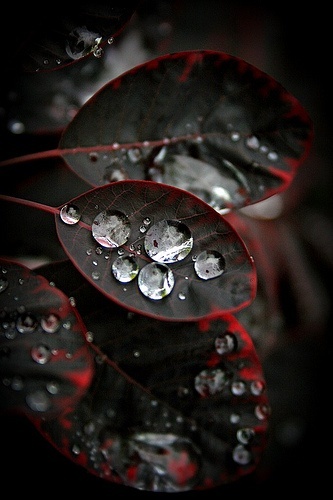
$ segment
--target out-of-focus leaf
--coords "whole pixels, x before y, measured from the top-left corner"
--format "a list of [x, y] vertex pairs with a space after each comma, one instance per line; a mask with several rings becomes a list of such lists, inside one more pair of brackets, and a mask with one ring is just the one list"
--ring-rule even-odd
[[[28, 72], [56, 70], [74, 62], [90, 54], [100, 57], [105, 45], [113, 41], [112, 37], [117, 36], [124, 28], [134, 13], [139, 2], [134, 0], [116, 1], [118, 0], [105, 1], [101, 0], [92, 2], [83, 1], [75, 4], [57, 4], [54, 9], [43, 9], [38, 2], [30, 2], [26, 5], [20, 5], [19, 13], [12, 11], [10, 7], [7, 11], [7, 18], [12, 30], [15, 22], [15, 16], [20, 16], [24, 22], [20, 24], [20, 30], [15, 30], [15, 37], [7, 41], [9, 49], [8, 66]], [[5, 33], [10, 37], [10, 29], [5, 26]]]
[[109, 82], [86, 102], [66, 128], [59, 143], [63, 158], [78, 175], [95, 187], [126, 178], [154, 180], [185, 189], [195, 193], [219, 211], [242, 207], [266, 198], [286, 188], [292, 181], [299, 165], [307, 155], [312, 141], [312, 123], [306, 111], [295, 97], [271, 77], [243, 60], [221, 52], [199, 50], [164, 55], [140, 65]]
[[1, 411], [19, 412], [36, 418], [55, 416], [74, 407], [90, 385], [94, 372], [94, 363], [91, 350], [85, 338], [86, 329], [81, 318], [66, 296], [43, 277], [36, 274], [24, 266], [1, 258], [0, 263], [0, 315], [1, 319], [0, 330], [0, 372], [1, 376], [0, 397]]
[[129, 310], [160, 319], [193, 321], [216, 313], [233, 312], [247, 306], [253, 299], [256, 289], [256, 276], [253, 262], [243, 242], [238, 235], [216, 210], [189, 192], [167, 185], [150, 181], [126, 180], [93, 189], [71, 200], [60, 209], [60, 216], [56, 216], [56, 226], [59, 239], [66, 253], [87, 280], [108, 297]]
[[191, 322], [171, 323], [131, 313], [109, 301], [85, 280], [69, 261], [45, 266], [39, 271], [49, 279], [53, 280], [75, 299], [78, 309], [90, 331], [91, 341], [100, 352], [97, 358], [97, 374], [89, 391], [77, 406], [59, 419], [36, 422], [37, 428], [60, 452], [92, 473], [106, 480], [142, 490], [161, 492], [177, 492], [210, 488], [233, 481], [253, 471], [266, 448], [270, 409], [263, 372], [249, 335], [233, 316], [227, 315], [208, 322]]

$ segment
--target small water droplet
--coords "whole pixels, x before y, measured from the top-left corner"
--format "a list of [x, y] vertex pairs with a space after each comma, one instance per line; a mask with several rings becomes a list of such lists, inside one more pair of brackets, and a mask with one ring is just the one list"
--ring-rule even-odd
[[242, 381], [234, 381], [231, 386], [231, 391], [233, 395], [239, 396], [243, 395], [246, 391], [246, 386], [244, 382]]
[[248, 148], [254, 150], [258, 150], [260, 145], [258, 138], [255, 136], [251, 136], [246, 138], [245, 143]]
[[139, 271], [139, 267], [135, 257], [131, 255], [126, 256], [120, 256], [116, 258], [112, 265], [112, 272], [115, 278], [122, 283], [126, 283], [132, 281], [137, 275]]
[[94, 339], [94, 335], [93, 332], [89, 331], [87, 331], [86, 334], [86, 338], [87, 342], [91, 343], [91, 341], [92, 343]]
[[250, 428], [246, 427], [248, 428], [242, 428], [237, 431], [237, 438], [240, 443], [245, 444], [249, 444], [253, 439], [255, 435], [255, 433], [254, 429]]
[[72, 204], [67, 204], [61, 208], [60, 213], [60, 217], [64, 223], [71, 225], [76, 224], [78, 223], [81, 218], [81, 214], [79, 209], [76, 205]]
[[178, 293], [178, 298], [183, 301], [184, 299], [185, 301], [186, 297], [185, 293], [181, 292]]
[[59, 393], [60, 387], [58, 383], [54, 382], [49, 382], [48, 384], [47, 382], [46, 388], [49, 393], [54, 395]]
[[113, 211], [105, 210], [98, 214], [95, 218], [92, 225], [92, 235], [99, 244], [107, 248], [114, 248], [123, 245], [128, 239], [130, 235], [130, 223], [126, 215], [119, 211]]
[[240, 415], [234, 413], [230, 415], [230, 422], [233, 424], [238, 424], [240, 421]]
[[60, 318], [56, 315], [52, 313], [49, 314], [49, 315], [42, 318], [41, 321], [41, 326], [45, 332], [50, 333], [55, 333], [60, 327]]
[[26, 401], [29, 407], [33, 410], [37, 412], [43, 412], [47, 411], [50, 407], [51, 406], [49, 397], [46, 393], [40, 390], [38, 390], [26, 396]]
[[21, 333], [30, 333], [34, 331], [37, 328], [38, 324], [37, 320], [34, 315], [33, 315], [29, 313], [26, 313], [19, 316], [16, 322], [16, 326], [17, 330]]
[[270, 414], [270, 408], [268, 405], [262, 404], [264, 405], [257, 405], [254, 412], [256, 417], [259, 419], [257, 420], [266, 420]]
[[252, 394], [258, 396], [262, 394], [264, 390], [265, 386], [265, 384], [263, 381], [259, 380], [254, 380], [256, 381], [252, 381], [250, 385], [250, 390]]
[[45, 345], [41, 344], [37, 346], [34, 346], [31, 350], [31, 356], [33, 360], [39, 364], [45, 364], [51, 359], [52, 355], [50, 348]]
[[142, 158], [142, 154], [140, 149], [138, 148], [132, 148], [127, 151], [127, 153], [128, 157], [132, 163], [136, 163]]
[[113, 38], [112, 36], [108, 38], [107, 42], [110, 46], [114, 41], [114, 36]]
[[231, 333], [227, 332], [225, 332], [218, 335], [215, 340], [215, 348], [217, 353], [221, 355], [228, 354], [236, 350], [237, 346], [237, 340], [235, 335]]
[[195, 378], [194, 384], [196, 389], [198, 393], [205, 397], [209, 395], [213, 395], [223, 390], [228, 381], [227, 377], [226, 372], [218, 368], [216, 369], [207, 369], [200, 372]]
[[267, 156], [269, 160], [274, 161], [274, 162], [278, 160], [278, 154], [274, 151], [270, 151], [272, 152], [269, 152]]
[[7, 278], [6, 278], [2, 276], [0, 278], [0, 293], [6, 290], [8, 286], [8, 282]]
[[252, 459], [252, 455], [250, 451], [246, 449], [243, 445], [240, 444], [234, 448], [232, 455], [234, 461], [240, 465], [246, 465], [250, 463]]
[[169, 263], [173, 263], [184, 259], [190, 252], [193, 246], [193, 238], [189, 229], [185, 224], [176, 220], [162, 220], [150, 227], [146, 234], [144, 241], [145, 250], [150, 258], [158, 262]]
[[197, 257], [194, 264], [194, 268], [198, 277], [205, 280], [212, 279], [218, 277], [222, 275], [225, 269], [225, 260], [223, 256], [219, 252], [212, 250], [207, 251], [205, 250], [200, 253]]
[[174, 286], [174, 275], [170, 268], [164, 264], [153, 262], [152, 263], [145, 265], [140, 271], [138, 275], [138, 285], [141, 292], [147, 297], [153, 300], [158, 300], [163, 298], [170, 294]]

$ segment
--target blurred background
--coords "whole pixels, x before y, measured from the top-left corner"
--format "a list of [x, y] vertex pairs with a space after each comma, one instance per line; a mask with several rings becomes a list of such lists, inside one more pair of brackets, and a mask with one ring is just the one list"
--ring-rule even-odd
[[[288, 2], [247, 2], [184, 0], [143, 0], [123, 31], [104, 51], [101, 57], [91, 57], [54, 72], [13, 77], [2, 75], [0, 118], [1, 129], [0, 154], [3, 159], [57, 147], [61, 132], [85, 101], [108, 81], [138, 64], [162, 54], [191, 49], [219, 50], [244, 59], [273, 77], [301, 102], [313, 120], [315, 135], [310, 155], [301, 167], [290, 189], [279, 197], [278, 211], [267, 212], [264, 204], [259, 210], [243, 213], [251, 231], [260, 236], [268, 254], [272, 243], [269, 236], [274, 234], [274, 254], [280, 258], [271, 264], [279, 276], [279, 295], [274, 317], [268, 316], [260, 300], [251, 312], [241, 318], [253, 326], [253, 336], [263, 363], [272, 409], [272, 425], [269, 445], [257, 472], [235, 483], [205, 492], [189, 492], [171, 495], [183, 499], [210, 497], [234, 498], [235, 494], [252, 493], [269, 495], [278, 492], [324, 492], [330, 483], [328, 454], [330, 450], [329, 368], [331, 357], [333, 255], [333, 194], [331, 93], [328, 71], [331, 62], [328, 9], [322, 2], [295, 8]], [[0, 429], [3, 492], [17, 493], [62, 494], [68, 489], [78, 494], [86, 492], [118, 498], [166, 498], [167, 494], [156, 494], [124, 489], [92, 477], [58, 453], [25, 421], [13, 416], [1, 416]], [[37, 213], [18, 206], [5, 207], [3, 203], [0, 208], [6, 231], [0, 240], [0, 255], [18, 258], [33, 268], [50, 259], [63, 258], [49, 214]], [[61, 162], [49, 160], [4, 168], [0, 174], [1, 192], [57, 206], [87, 187], [71, 174]], [[9, 7], [8, 16], [2, 16], [2, 49], [10, 59], [12, 39], [28, 27], [18, 8]], [[57, 10], [67, 8], [57, 3]], [[264, 279], [264, 270], [258, 273]]]

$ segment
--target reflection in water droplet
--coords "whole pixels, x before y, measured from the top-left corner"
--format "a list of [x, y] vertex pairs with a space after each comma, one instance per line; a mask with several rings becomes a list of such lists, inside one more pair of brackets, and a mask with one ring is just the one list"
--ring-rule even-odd
[[6, 290], [8, 286], [8, 282], [7, 278], [3, 277], [0, 277], [0, 293]]
[[158, 300], [170, 294], [174, 286], [174, 276], [170, 268], [164, 264], [152, 262], [153, 263], [148, 264], [141, 269], [138, 275], [138, 285], [141, 292], [147, 297], [153, 300]]
[[93, 221], [92, 230], [92, 235], [99, 244], [107, 248], [115, 248], [121, 246], [128, 240], [130, 233], [130, 223], [126, 215], [119, 211], [111, 211], [107, 210], [98, 214]]
[[25, 313], [18, 317], [16, 324], [16, 326], [17, 330], [21, 333], [30, 333], [34, 331], [37, 327], [38, 323], [36, 319], [33, 315], [29, 313]]
[[240, 465], [245, 465], [249, 464], [252, 458], [251, 452], [248, 450], [242, 445], [239, 445], [234, 448], [232, 455], [234, 461]]
[[228, 354], [236, 350], [237, 346], [237, 340], [235, 335], [231, 333], [227, 332], [225, 332], [218, 335], [215, 340], [215, 348], [217, 353], [221, 355], [226, 354]]
[[158, 262], [171, 263], [182, 260], [190, 253], [193, 245], [193, 238], [189, 229], [185, 224], [175, 220], [162, 220], [150, 227], [150, 228], [147, 232], [144, 241], [144, 246], [147, 253], [152, 259]]
[[78, 223], [81, 217], [81, 215], [80, 211], [78, 207], [72, 204], [67, 204], [61, 208], [60, 213], [60, 217], [64, 223], [71, 225]]
[[222, 275], [225, 269], [225, 260], [223, 256], [218, 252], [214, 250], [207, 251], [203, 251], [198, 255], [196, 260], [194, 264], [194, 268], [198, 276], [199, 277], [205, 280], [215, 278]]
[[270, 407], [267, 405], [257, 405], [254, 412], [256, 417], [260, 420], [266, 420], [270, 414]]
[[264, 390], [265, 386], [264, 382], [260, 380], [256, 380], [250, 383], [250, 390], [253, 395], [257, 395], [258, 396], [262, 394]]
[[231, 391], [233, 395], [239, 396], [243, 395], [246, 391], [246, 386], [244, 382], [242, 381], [234, 381], [231, 386]]
[[100, 38], [98, 34], [90, 31], [84, 26], [82, 27], [78, 27], [73, 30], [69, 34], [66, 46], [66, 52], [70, 58], [75, 60], [80, 58], [88, 54], [92, 51], [98, 46]]
[[37, 412], [43, 412], [47, 411], [50, 407], [51, 406], [49, 397], [46, 393], [40, 390], [38, 390], [26, 396], [26, 401], [29, 407], [33, 410]]
[[225, 386], [228, 381], [227, 377], [226, 372], [218, 368], [216, 369], [207, 369], [200, 372], [195, 378], [194, 384], [196, 389], [198, 393], [205, 397], [209, 395], [213, 395], [222, 390]]
[[139, 271], [139, 267], [135, 257], [131, 255], [126, 256], [120, 256], [116, 258], [112, 265], [112, 272], [115, 278], [122, 283], [126, 283], [132, 281], [137, 275]]
[[31, 356], [33, 360], [39, 364], [44, 364], [48, 362], [51, 358], [52, 354], [50, 348], [45, 345], [41, 344], [37, 346], [34, 346], [31, 350]]
[[251, 428], [242, 428], [237, 431], [237, 438], [240, 443], [245, 444], [249, 444], [253, 439], [255, 435], [255, 431]]

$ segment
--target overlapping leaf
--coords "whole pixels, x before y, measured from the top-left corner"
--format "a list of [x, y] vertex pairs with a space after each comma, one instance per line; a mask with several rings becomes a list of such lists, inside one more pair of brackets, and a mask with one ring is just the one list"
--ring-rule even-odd
[[80, 110], [65, 130], [59, 144], [63, 158], [74, 171], [93, 186], [100, 186], [112, 181], [126, 178], [156, 180], [188, 190], [196, 194], [220, 211], [242, 207], [268, 197], [286, 188], [293, 179], [297, 169], [308, 153], [312, 139], [312, 123], [306, 111], [290, 93], [271, 77], [243, 60], [221, 52], [198, 50], [164, 55], [140, 65], [111, 81], [96, 93]]
[[72, 461], [105, 480], [143, 490], [158, 492], [177, 492], [210, 488], [233, 481], [254, 470], [267, 444], [267, 426], [269, 421], [270, 409], [263, 372], [249, 335], [233, 316], [225, 315], [207, 323], [184, 322], [172, 324], [128, 312], [102, 295], [83, 278], [69, 261], [46, 266], [39, 271], [49, 280], [53, 280], [75, 299], [77, 307], [89, 330], [93, 344], [100, 349], [96, 377], [89, 391], [74, 410], [70, 410], [59, 419], [34, 422], [38, 429], [59, 450]]
[[32, 272], [24, 266], [1, 258], [0, 265], [0, 353], [1, 359], [0, 370], [1, 376], [0, 397], [1, 411], [19, 412], [31, 416], [44, 417], [57, 416], [69, 408], [74, 407], [90, 385], [94, 372], [92, 353], [85, 339], [86, 330], [81, 318], [66, 296], [59, 289], [52, 287], [46, 279]]
[[[148, 181], [128, 180], [117, 182], [91, 190], [71, 200], [62, 208], [68, 216], [71, 211], [75, 224], [64, 223], [61, 217], [56, 216], [56, 226], [59, 239], [69, 257], [87, 280], [108, 297], [129, 310], [160, 319], [193, 321], [220, 312], [232, 312], [247, 306], [253, 299], [256, 289], [256, 276], [253, 262], [243, 242], [238, 235], [216, 210], [189, 192], [163, 184]], [[128, 230], [129, 234], [119, 245], [111, 247], [113, 235], [107, 219], [113, 212], [124, 219], [116, 226], [121, 236]], [[137, 274], [125, 281], [117, 278], [113, 271], [119, 257], [127, 259], [121, 266], [136, 267]], [[139, 286], [141, 277], [147, 286], [145, 291]], [[155, 230], [160, 224], [168, 226], [162, 230]], [[146, 249], [148, 237], [151, 245], [150, 252]], [[150, 254], [162, 250], [155, 258]], [[94, 229], [102, 238], [94, 236]], [[202, 272], [198, 274], [198, 265]]]
[[[25, 8], [24, 3], [20, 8], [20, 15], [25, 24], [20, 24], [20, 30], [13, 39], [6, 42], [15, 45], [11, 47], [9, 65], [30, 72], [56, 70], [74, 62], [92, 53], [98, 56], [99, 53], [108, 42], [121, 31], [132, 16], [139, 2], [134, 0], [112, 1], [101, 1], [93, 2], [83, 1], [74, 5], [68, 4], [59, 5], [54, 9], [50, 10], [41, 8], [39, 3], [33, 1]], [[16, 12], [12, 12], [10, 5], [7, 14], [11, 28], [15, 21]], [[4, 32], [9, 34], [9, 28]]]

